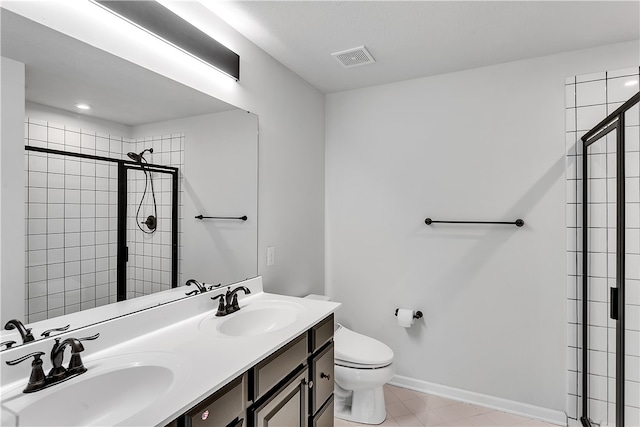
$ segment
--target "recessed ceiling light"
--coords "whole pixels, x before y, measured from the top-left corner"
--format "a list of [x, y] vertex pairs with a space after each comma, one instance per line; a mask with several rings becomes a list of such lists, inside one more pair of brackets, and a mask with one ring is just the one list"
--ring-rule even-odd
[[91, 106], [89, 104], [81, 103], [77, 103], [76, 106], [79, 109], [83, 110], [87, 110], [91, 109]]
[[625, 86], [633, 86], [638, 84], [638, 80], [630, 80], [625, 83]]

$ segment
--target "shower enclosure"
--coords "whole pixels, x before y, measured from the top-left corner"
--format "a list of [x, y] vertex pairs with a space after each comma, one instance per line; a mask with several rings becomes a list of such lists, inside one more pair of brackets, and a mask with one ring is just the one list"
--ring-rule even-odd
[[577, 275], [581, 277], [580, 313], [581, 343], [579, 353], [581, 406], [579, 418], [583, 426], [588, 427], [596, 424], [614, 426], [637, 425], [640, 408], [640, 383], [637, 378], [640, 367], [640, 270], [640, 165], [639, 109], [640, 93], [636, 94], [618, 107], [580, 138], [581, 158], [576, 166], [582, 168], [582, 172], [577, 174], [581, 188], [581, 253], [577, 263], [582, 263]]
[[[27, 134], [25, 140], [26, 279], [25, 320], [32, 322], [95, 307], [176, 287], [179, 281], [179, 168], [131, 160], [125, 155], [127, 146], [139, 150], [145, 146], [156, 145], [156, 158], [160, 161], [182, 166], [183, 134], [134, 140], [91, 132], [28, 119], [26, 123]], [[155, 224], [148, 223], [148, 216], [153, 216]]]

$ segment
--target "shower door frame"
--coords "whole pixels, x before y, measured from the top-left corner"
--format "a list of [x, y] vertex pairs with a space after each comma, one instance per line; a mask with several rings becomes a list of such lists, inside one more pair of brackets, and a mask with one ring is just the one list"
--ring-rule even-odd
[[179, 169], [176, 167], [144, 163], [144, 166], [137, 162], [107, 157], [27, 145], [25, 145], [25, 151], [30, 151], [106, 162], [117, 163], [118, 167], [118, 174], [117, 207], [118, 211], [117, 240], [117, 286], [117, 301], [126, 300], [126, 265], [128, 258], [128, 251], [126, 242], [127, 184], [127, 170], [132, 169], [143, 170], [143, 168], [158, 173], [169, 173], [172, 177], [172, 253], [171, 288], [178, 287], [178, 173]]
[[172, 181], [172, 223], [171, 237], [172, 257], [171, 280], [171, 288], [176, 288], [178, 285], [178, 168], [174, 167], [152, 164], [121, 160], [118, 164], [118, 211], [117, 282], [117, 301], [126, 300], [126, 273], [129, 256], [127, 241], [127, 199], [128, 195], [127, 174], [128, 170], [137, 170], [160, 173], [167, 173], [171, 175]]
[[592, 427], [588, 414], [588, 277], [588, 147], [600, 140], [611, 132], [616, 130], [616, 288], [610, 288], [610, 318], [616, 319], [616, 393], [615, 412], [616, 426], [624, 426], [625, 386], [625, 276], [625, 207], [625, 113], [640, 102], [640, 91], [581, 137], [582, 145], [582, 164], [583, 168], [582, 177], [582, 236], [583, 240], [582, 247], [582, 359], [582, 414], [580, 421], [584, 427]]

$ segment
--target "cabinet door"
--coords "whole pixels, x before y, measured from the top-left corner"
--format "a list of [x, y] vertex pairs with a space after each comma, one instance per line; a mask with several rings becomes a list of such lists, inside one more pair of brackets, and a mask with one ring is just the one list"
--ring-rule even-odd
[[318, 411], [332, 394], [334, 389], [334, 344], [330, 342], [330, 345], [313, 357], [311, 365], [312, 370], [313, 386], [311, 390], [312, 398], [312, 416]]
[[272, 397], [268, 399], [257, 407], [249, 410], [249, 417], [252, 421], [252, 426], [269, 427], [307, 427], [308, 421], [308, 399], [307, 389], [308, 379], [308, 369], [305, 368], [301, 373], [279, 389]]

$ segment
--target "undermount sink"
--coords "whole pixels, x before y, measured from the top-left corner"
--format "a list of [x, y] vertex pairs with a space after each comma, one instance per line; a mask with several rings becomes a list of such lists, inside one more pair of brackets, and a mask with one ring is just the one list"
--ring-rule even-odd
[[167, 353], [135, 353], [111, 357], [87, 363], [88, 372], [41, 391], [28, 394], [21, 393], [22, 385], [13, 398], [3, 396], [3, 406], [16, 415], [19, 426], [97, 426], [125, 424], [127, 419], [135, 415], [152, 404], [185, 377], [184, 372], [189, 367], [183, 358]]
[[298, 314], [302, 311], [303, 307], [299, 304], [287, 301], [256, 301], [236, 312], [223, 317], [210, 316], [204, 319], [200, 324], [200, 329], [204, 332], [213, 332], [222, 336], [237, 337], [243, 337], [260, 335], [280, 330], [294, 323], [298, 318]]

